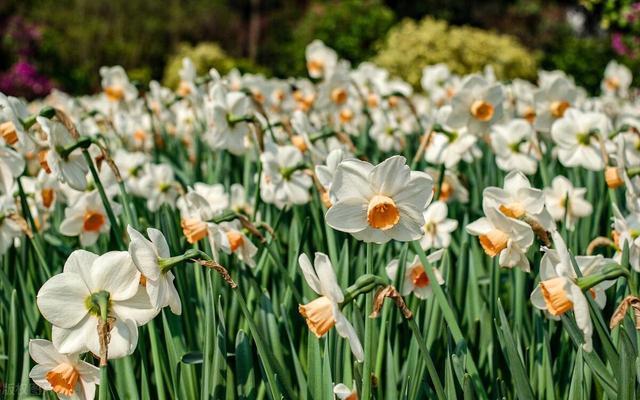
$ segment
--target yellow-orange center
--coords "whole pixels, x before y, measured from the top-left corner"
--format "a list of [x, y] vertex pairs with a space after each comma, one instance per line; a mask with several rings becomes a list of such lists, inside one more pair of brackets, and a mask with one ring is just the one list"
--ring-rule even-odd
[[146, 287], [147, 283], [147, 278], [143, 275], [141, 273], [139, 280], [139, 284], [142, 286]]
[[177, 90], [177, 94], [182, 97], [185, 97], [191, 94], [191, 86], [188, 82], [184, 81], [180, 81], [180, 82], [179, 86]]
[[310, 74], [311, 75], [316, 76], [320, 75], [324, 72], [324, 68], [325, 68], [324, 64], [325, 63], [320, 60], [309, 60], [307, 63], [307, 67]]
[[534, 121], [536, 116], [536, 113], [534, 108], [529, 106], [529, 107], [526, 108], [523, 114], [523, 118], [527, 120], [530, 124], [533, 124]]
[[140, 129], [138, 129], [133, 133], [133, 137], [135, 141], [141, 143], [145, 141], [147, 136], [147, 134], [144, 130]]
[[339, 105], [343, 104], [347, 101], [348, 95], [346, 89], [342, 88], [336, 88], [334, 89], [333, 89], [330, 95], [331, 99], [334, 103]]
[[48, 150], [44, 149], [46, 150], [40, 150], [38, 153], [38, 157], [39, 163], [43, 169], [47, 174], [51, 174], [51, 170], [47, 160]]
[[302, 152], [306, 152], [308, 149], [307, 143], [301, 135], [296, 135], [291, 137], [291, 140], [292, 144]]
[[193, 218], [187, 218], [182, 220], [181, 221], [181, 226], [184, 234], [187, 240], [190, 244], [194, 244], [208, 235], [208, 230], [206, 222]]
[[439, 200], [444, 201], [446, 202], [451, 196], [452, 195], [454, 191], [453, 187], [450, 183], [445, 180], [442, 183], [441, 187]]
[[418, 265], [413, 268], [411, 272], [411, 279], [414, 285], [419, 288], [425, 288], [429, 283], [429, 279], [422, 265]]
[[340, 111], [339, 116], [340, 121], [344, 124], [349, 122], [353, 119], [354, 115], [353, 111], [352, 111], [349, 109], [345, 108]]
[[517, 219], [521, 217], [525, 214], [525, 211], [523, 207], [520, 203], [514, 203], [507, 205], [503, 204], [499, 206], [499, 210], [505, 215], [508, 217]]
[[226, 235], [230, 245], [231, 251], [234, 252], [244, 244], [244, 239], [243, 235], [239, 232], [234, 230], [229, 230], [231, 231], [226, 232]]
[[605, 84], [608, 89], [612, 91], [614, 91], [620, 88], [620, 80], [615, 77], [610, 77], [612, 78], [608, 78], [605, 80]]
[[79, 372], [69, 363], [62, 363], [57, 366], [46, 374], [46, 379], [51, 385], [53, 391], [60, 395], [71, 396], [74, 392], [75, 387], [80, 376]]
[[612, 166], [608, 166], [605, 170], [605, 180], [608, 187], [614, 189], [623, 186], [624, 182], [622, 178], [618, 168]]
[[94, 232], [98, 232], [105, 222], [105, 216], [101, 212], [89, 210], [85, 212], [83, 220], [83, 231]]
[[370, 93], [367, 97], [367, 104], [369, 107], [370, 108], [374, 108], [378, 107], [379, 103], [379, 101], [378, 96], [372, 93]]
[[369, 201], [367, 213], [367, 221], [370, 226], [377, 229], [386, 230], [393, 228], [398, 223], [400, 218], [400, 214], [393, 200], [389, 197], [382, 195], [376, 195]]
[[554, 316], [559, 316], [572, 309], [574, 304], [568, 299], [565, 287], [566, 278], [559, 277], [540, 282], [540, 285], [543, 297], [549, 313]]
[[487, 255], [494, 257], [500, 253], [504, 249], [508, 246], [508, 242], [509, 238], [505, 233], [497, 229], [491, 229], [487, 234], [479, 236], [480, 243], [484, 250]]
[[473, 117], [480, 121], [485, 122], [491, 120], [494, 114], [494, 108], [492, 104], [488, 102], [481, 100], [475, 100], [471, 106], [470, 111]]
[[14, 145], [18, 140], [17, 132], [14, 125], [11, 121], [7, 121], [0, 124], [0, 135], [8, 145]]
[[325, 334], [335, 325], [336, 321], [333, 312], [333, 304], [327, 297], [322, 296], [304, 305], [299, 305], [299, 313], [305, 318], [309, 328], [318, 338]]
[[49, 188], [45, 188], [41, 190], [42, 201], [45, 208], [49, 208], [53, 202], [53, 201], [55, 197], [55, 193], [53, 189]]
[[566, 101], [555, 101], [551, 103], [550, 108], [551, 113], [554, 117], [559, 118], [563, 117], [566, 110], [570, 107], [570, 103]]
[[117, 85], [112, 85], [112, 86], [105, 87], [104, 92], [108, 99], [115, 102], [119, 101], [123, 99], [125, 94], [123, 89], [121, 86]]

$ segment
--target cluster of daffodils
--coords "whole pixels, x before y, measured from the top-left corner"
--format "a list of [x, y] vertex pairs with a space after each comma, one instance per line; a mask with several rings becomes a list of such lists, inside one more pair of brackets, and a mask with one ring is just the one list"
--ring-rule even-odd
[[[296, 249], [300, 274], [317, 297], [298, 307], [311, 332], [321, 338], [333, 329], [348, 342], [357, 363], [366, 359], [358, 324], [347, 318], [358, 297], [384, 286], [397, 286], [399, 295], [426, 301], [447, 282], [442, 265], [462, 251], [459, 237], [478, 236], [477, 244], [499, 267], [522, 269], [535, 283], [530, 304], [556, 320], [569, 312], [582, 332], [584, 351], [593, 350], [590, 307], [604, 308], [607, 288], [620, 276], [630, 274], [623, 263], [640, 273], [640, 97], [626, 68], [612, 61], [606, 69], [600, 96], [592, 97], [561, 71], [540, 72], [538, 81], [498, 82], [490, 67], [475, 75], [457, 76], [442, 63], [424, 68], [420, 91], [369, 62], [353, 67], [320, 41], [312, 42], [305, 51], [309, 78], [278, 79], [232, 71], [223, 77], [215, 70], [198, 77], [191, 61], [185, 58], [177, 91], [152, 82], [145, 88], [134, 85], [120, 66], [101, 68], [102, 93], [75, 98], [58, 91], [32, 104], [0, 93], [0, 255], [7, 256], [26, 246], [37, 251], [39, 262], [53, 273], [39, 288], [36, 306], [51, 328], [50, 340], [33, 339], [28, 349], [36, 364], [30, 375], [36, 384], [62, 398], [93, 398], [101, 375], [92, 358], [105, 362], [132, 354], [138, 344], [138, 328], [155, 318], [165, 306], [179, 316], [183, 306], [172, 268], [194, 258], [209, 266], [234, 265], [233, 275], [259, 271], [274, 251], [269, 243], [287, 235], [286, 214], [307, 213], [308, 224], [324, 224], [335, 239], [388, 249], [395, 255], [342, 288], [336, 274], [337, 260], [318, 250], [313, 261], [295, 243], [283, 242]], [[568, 236], [585, 226], [603, 234], [587, 249], [570, 251]], [[70, 248], [64, 266], [48, 265], [45, 246], [55, 242]], [[357, 399], [358, 388], [338, 384], [333, 391], [341, 399]], [[177, 232], [180, 241], [168, 246], [168, 231]], [[598, 247], [605, 247], [605, 254], [591, 254]], [[148, 227], [146, 236], [132, 227]]]

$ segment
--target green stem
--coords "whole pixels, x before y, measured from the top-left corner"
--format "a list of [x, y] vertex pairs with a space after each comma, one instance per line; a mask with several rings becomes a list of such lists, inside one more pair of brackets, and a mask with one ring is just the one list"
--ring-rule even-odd
[[[372, 382], [372, 378], [371, 374], [374, 348], [373, 320], [367, 317], [365, 320], [365, 333], [364, 356], [362, 391], [362, 399], [367, 400], [371, 398], [372, 390], [371, 386]], [[373, 243], [367, 243], [366, 248], [366, 274], [372, 274], [373, 270]], [[372, 310], [373, 298], [373, 293], [371, 293], [366, 296], [365, 305], [365, 312], [368, 313]]]
[[412, 317], [408, 322], [409, 326], [413, 333], [418, 343], [420, 349], [424, 356], [425, 361], [427, 368], [429, 374], [435, 389], [438, 399], [446, 399], [441, 382], [435, 366], [428, 350], [426, 346], [426, 342], [420, 330], [415, 321]]
[[96, 186], [98, 190], [110, 222], [112, 233], [113, 231], [118, 248], [123, 249], [125, 248], [120, 232], [119, 225], [103, 186], [98, 173], [94, 166], [93, 161], [89, 153], [86, 149], [83, 149], [83, 155], [88, 165]]

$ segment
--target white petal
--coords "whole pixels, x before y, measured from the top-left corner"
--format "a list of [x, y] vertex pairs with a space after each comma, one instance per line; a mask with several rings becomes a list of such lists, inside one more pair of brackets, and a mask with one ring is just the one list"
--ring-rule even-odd
[[368, 227], [367, 216], [367, 203], [364, 202], [362, 198], [354, 197], [341, 199], [327, 211], [325, 218], [328, 225], [337, 230], [350, 233], [362, 231], [364, 229]]
[[307, 255], [303, 253], [301, 253], [298, 259], [299, 264], [305, 278], [310, 288], [316, 292], [316, 293], [321, 294], [321, 288], [319, 280], [313, 267]]
[[104, 290], [109, 291], [112, 301], [118, 301], [127, 299], [132, 297], [136, 294], [139, 284], [139, 273], [134, 264], [128, 252], [122, 251], [112, 251], [104, 254], [97, 258], [92, 266], [91, 277], [92, 275], [93, 291]]
[[91, 293], [88, 287], [79, 275], [74, 273], [64, 273], [53, 276], [40, 289], [37, 296], [37, 303], [38, 307], [45, 318], [54, 325], [63, 328], [72, 328], [86, 316], [88, 311], [85, 305], [85, 300]]
[[162, 232], [156, 229], [152, 228], [148, 228], [147, 231], [149, 238], [156, 248], [159, 256], [163, 258], [167, 258], [170, 257], [170, 252], [168, 244]]
[[132, 240], [129, 245], [129, 252], [135, 265], [142, 274], [149, 279], [154, 280], [158, 280], [160, 277], [160, 270], [158, 262], [158, 256], [153, 244], [144, 238]]
[[337, 279], [330, 260], [326, 254], [317, 251], [315, 254], [314, 266], [319, 280], [321, 291], [320, 293], [328, 297], [336, 303], [340, 303], [344, 300], [344, 296], [340, 287], [337, 282]]
[[353, 327], [343, 314], [339, 311], [337, 305], [334, 310], [334, 316], [336, 320], [336, 325], [335, 323], [336, 330], [340, 336], [348, 339], [349, 341], [352, 352], [356, 358], [360, 362], [364, 362], [364, 352], [360, 341]]
[[112, 307], [114, 314], [116, 314], [117, 318], [127, 320], [133, 320], [140, 326], [145, 324], [155, 317], [160, 312], [151, 305], [148, 294], [143, 286], [140, 286], [135, 296], [124, 300], [113, 302]]

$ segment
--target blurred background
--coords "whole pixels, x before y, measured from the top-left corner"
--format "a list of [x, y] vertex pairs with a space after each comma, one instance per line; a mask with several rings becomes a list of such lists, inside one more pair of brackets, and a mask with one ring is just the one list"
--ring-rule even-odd
[[560, 1], [516, 0], [463, 1], [459, 0], [346, 0], [342, 1], [248, 0], [231, 1], [215, 0], [71, 0], [63, 2], [52, 0], [2, 0], [0, 4], [0, 92], [30, 99], [45, 95], [54, 88], [77, 94], [96, 92], [99, 87], [99, 66], [123, 64], [132, 79], [145, 83], [153, 78], [174, 87], [182, 57], [190, 56], [201, 74], [213, 66], [223, 73], [233, 69], [280, 77], [305, 75], [304, 48], [315, 37], [322, 40], [355, 65], [369, 59], [418, 86], [424, 65], [445, 61], [457, 73], [479, 71], [487, 63], [492, 64], [500, 78], [535, 79], [537, 68], [561, 69], [574, 76], [576, 82], [593, 92], [597, 91], [605, 65], [612, 57], [637, 71], [640, 64], [640, 2], [625, 0]]

